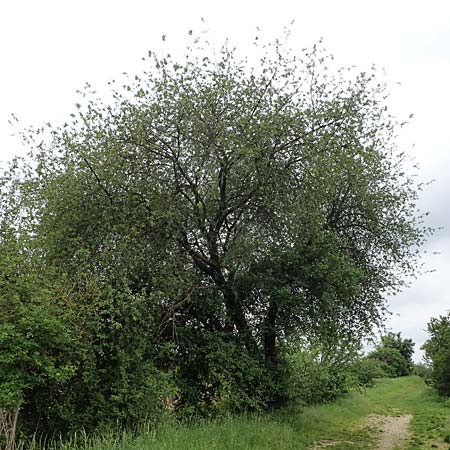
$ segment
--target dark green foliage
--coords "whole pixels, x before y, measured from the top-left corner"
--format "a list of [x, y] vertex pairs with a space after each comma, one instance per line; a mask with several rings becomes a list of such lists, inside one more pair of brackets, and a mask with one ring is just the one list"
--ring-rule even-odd
[[389, 333], [381, 337], [381, 342], [374, 351], [369, 354], [368, 357], [379, 362], [380, 366], [387, 376], [392, 377], [406, 376], [412, 373], [413, 367], [412, 359], [414, 343], [411, 339], [401, 339], [401, 333]]
[[135, 426], [144, 420], [157, 422], [166, 412], [163, 400], [176, 394], [173, 372], [156, 369], [154, 361], [161, 351], [155, 344], [153, 321], [148, 305], [150, 300], [146, 295], [132, 294], [123, 286], [114, 288], [111, 283], [104, 283], [86, 274], [83, 281], [61, 275], [56, 269], [46, 264], [33, 247], [33, 241], [22, 231], [20, 240], [11, 226], [5, 220], [0, 229], [0, 408], [10, 409], [20, 407], [19, 433], [61, 433], [83, 427], [88, 430], [109, 425]]
[[180, 367], [179, 372], [180, 389], [183, 394], [180, 400], [179, 408], [182, 415], [210, 415], [236, 413], [241, 411], [260, 412], [270, 407], [279, 405], [285, 402], [287, 394], [287, 375], [285, 365], [281, 363], [275, 368], [268, 366], [258, 358], [250, 356], [241, 346], [216, 334], [206, 333], [197, 337], [195, 347], [189, 342], [189, 351], [179, 363]]
[[393, 377], [404, 376], [408, 374], [408, 368], [407, 363], [405, 359], [397, 349], [385, 347], [381, 347], [369, 355], [369, 358], [372, 358], [379, 362], [379, 364], [382, 369], [388, 377]]
[[437, 318], [433, 318], [429, 323], [427, 329], [429, 338], [423, 346], [426, 356], [431, 368], [431, 380], [441, 394], [446, 396], [450, 396], [450, 314]]
[[61, 432], [82, 428], [91, 429], [109, 424], [133, 426], [144, 420], [158, 421], [165, 412], [163, 400], [175, 396], [173, 374], [156, 369], [154, 362], [157, 352], [152, 334], [152, 318], [148, 316], [147, 298], [90, 281], [86, 283], [83, 290], [66, 291], [64, 280], [50, 282], [51, 274], [34, 264], [30, 256], [23, 253], [13, 235], [3, 232], [0, 252], [0, 408], [21, 407], [19, 430], [39, 433], [54, 430]]
[[412, 356], [414, 353], [414, 342], [410, 339], [404, 339], [401, 337], [401, 333], [396, 333], [390, 332], [381, 337], [381, 343], [380, 347], [390, 348], [397, 349], [405, 360], [408, 366], [408, 370], [411, 370], [412, 362]]
[[159, 421], [164, 414], [164, 399], [173, 397], [176, 393], [172, 374], [156, 369], [154, 362], [158, 354], [153, 335], [152, 319], [148, 314], [147, 297], [131, 293], [125, 289], [120, 290], [92, 281], [84, 285], [84, 290], [73, 293], [74, 311], [77, 315], [75, 322], [78, 337], [77, 346], [73, 351], [78, 363], [78, 369], [66, 387], [58, 406], [59, 422], [53, 428], [66, 430], [83, 427], [87, 430], [109, 425], [135, 426], [144, 420]]

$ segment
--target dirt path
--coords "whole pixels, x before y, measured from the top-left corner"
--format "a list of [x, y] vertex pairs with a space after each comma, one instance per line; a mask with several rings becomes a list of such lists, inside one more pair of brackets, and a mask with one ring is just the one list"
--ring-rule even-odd
[[[377, 439], [376, 450], [393, 450], [402, 448], [407, 442], [410, 437], [408, 428], [412, 415], [392, 416], [370, 415], [366, 419], [360, 429], [365, 429], [369, 428], [378, 434]], [[330, 448], [347, 443], [350, 449], [355, 443], [351, 441], [335, 440], [325, 440], [316, 443], [311, 448], [311, 450], [317, 450]]]
[[412, 417], [411, 415], [403, 415], [401, 416], [369, 416], [367, 423], [370, 425], [379, 427], [380, 431], [377, 448], [377, 450], [392, 450], [396, 448], [402, 448], [408, 440], [410, 436], [408, 429], [409, 424]]

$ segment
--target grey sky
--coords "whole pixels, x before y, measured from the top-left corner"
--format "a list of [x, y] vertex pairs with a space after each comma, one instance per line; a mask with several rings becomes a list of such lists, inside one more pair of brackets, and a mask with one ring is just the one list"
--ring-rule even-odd
[[175, 54], [184, 50], [186, 32], [191, 28], [201, 29], [200, 17], [205, 17], [212, 41], [219, 43], [226, 37], [251, 53], [251, 43], [258, 25], [266, 38], [281, 34], [282, 28], [293, 20], [291, 46], [299, 49], [317, 42], [322, 36], [326, 47], [342, 65], [355, 65], [363, 71], [373, 64], [385, 68], [390, 83], [392, 112], [402, 119], [414, 112], [412, 123], [401, 131], [398, 144], [415, 157], [421, 167], [420, 177], [421, 181], [436, 180], [424, 193], [420, 201], [421, 208], [430, 212], [429, 225], [443, 227], [427, 245], [426, 267], [436, 271], [424, 275], [412, 283], [411, 288], [389, 301], [394, 314], [388, 325], [421, 345], [426, 337], [424, 330], [430, 317], [445, 313], [450, 306], [447, 277], [450, 273], [450, 179], [450, 142], [448, 138], [450, 94], [450, 4], [447, 0], [412, 1], [396, 0], [368, 1], [358, 0], [275, 1], [233, 0], [225, 2], [202, 1], [86, 0], [71, 1], [49, 0], [6, 0], [0, 3], [0, 162], [6, 162], [14, 153], [24, 152], [7, 123], [10, 113], [15, 113], [23, 124], [39, 124], [45, 121], [62, 122], [72, 110], [77, 98], [75, 91], [88, 81], [100, 87], [123, 71], [133, 73], [141, 68], [141, 59], [149, 49], [160, 48], [162, 33], [168, 36], [166, 47]]

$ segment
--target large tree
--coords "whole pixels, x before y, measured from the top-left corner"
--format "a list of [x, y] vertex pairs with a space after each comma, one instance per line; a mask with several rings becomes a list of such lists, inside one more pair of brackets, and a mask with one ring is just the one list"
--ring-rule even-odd
[[[317, 48], [293, 57], [276, 43], [265, 50], [256, 69], [225, 46], [215, 54], [197, 47], [181, 62], [151, 55], [148, 71], [114, 90], [112, 102], [101, 102], [88, 88], [85, 100], [71, 122], [51, 129], [52, 140], [39, 143], [23, 189], [34, 232], [46, 261], [78, 280], [92, 277], [117, 286], [125, 283], [132, 292], [148, 294], [148, 306], [162, 341], [173, 341], [179, 358], [188, 358], [188, 342], [206, 345], [201, 336], [219, 336], [271, 367], [278, 363], [277, 347], [294, 335], [317, 336], [333, 344], [339, 336], [360, 338], [382, 320], [384, 308], [383, 294], [400, 286], [403, 275], [416, 270], [417, 250], [425, 235], [415, 205], [418, 188], [404, 172], [404, 158], [394, 146], [395, 125], [386, 110], [384, 86], [378, 85], [373, 74], [327, 71], [328, 59]], [[29, 137], [37, 143], [43, 130], [34, 130]]]

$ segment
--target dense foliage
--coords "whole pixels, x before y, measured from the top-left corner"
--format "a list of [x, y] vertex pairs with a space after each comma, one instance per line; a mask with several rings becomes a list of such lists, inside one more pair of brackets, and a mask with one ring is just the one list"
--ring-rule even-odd
[[325, 348], [316, 346], [306, 348], [301, 346], [294, 347], [294, 351], [290, 352], [288, 358], [288, 366], [289, 374], [287, 388], [289, 399], [297, 404], [307, 405], [324, 403], [332, 401], [352, 390], [370, 387], [374, 385], [377, 378], [385, 376], [385, 374], [373, 360], [368, 358], [362, 358], [356, 350], [344, 353], [338, 348]]
[[426, 357], [431, 367], [431, 372], [429, 375], [432, 381], [440, 393], [446, 396], [450, 396], [450, 314], [438, 318], [434, 318], [429, 322], [427, 330], [429, 334], [429, 338], [423, 346]]
[[[425, 235], [415, 208], [418, 187], [402, 172], [403, 155], [397, 153], [392, 141], [395, 126], [385, 109], [385, 93], [372, 74], [347, 75], [347, 71], [327, 72], [328, 59], [317, 49], [295, 57], [283, 52], [278, 42], [264, 50], [258, 69], [251, 67], [226, 46], [213, 57], [199, 47], [179, 63], [168, 57], [152, 57], [149, 71], [113, 91], [113, 102], [104, 104], [89, 90], [70, 123], [30, 130], [24, 137], [33, 148], [29, 162], [6, 173], [3, 206], [5, 227], [9, 226], [22, 245], [17, 254], [44, 269], [40, 272], [23, 265], [25, 279], [6, 258], [4, 264], [11, 276], [2, 278], [2, 316], [17, 304], [29, 310], [9, 313], [3, 326], [1, 345], [7, 347], [8, 365], [1, 365], [9, 384], [14, 382], [30, 423], [51, 431], [95, 426], [116, 422], [125, 425], [160, 417], [168, 410], [187, 415], [272, 408], [285, 403], [294, 394], [306, 403], [331, 399], [347, 389], [349, 378], [340, 369], [348, 360], [327, 359], [339, 342], [356, 348], [362, 338], [384, 319], [384, 294], [401, 286], [401, 275], [415, 271], [417, 250]], [[292, 345], [300, 338], [321, 351], [292, 357]], [[37, 373], [34, 381], [21, 380], [24, 373]], [[39, 354], [38, 370], [29, 372]], [[44, 334], [48, 350], [42, 350]], [[32, 333], [37, 322], [40, 333]]]
[[30, 389], [40, 390], [39, 397], [33, 401], [33, 409], [39, 409], [38, 403], [47, 403], [44, 409], [48, 409], [48, 387], [57, 393], [59, 386], [73, 376], [75, 368], [68, 356], [72, 337], [66, 325], [69, 312], [65, 307], [63, 299], [54, 297], [55, 291], [42, 280], [42, 268], [27, 259], [10, 230], [2, 230], [0, 252], [0, 405], [4, 408], [13, 409], [21, 406], [29, 394]]
[[414, 367], [412, 359], [412, 356], [414, 352], [414, 342], [410, 339], [403, 339], [400, 333], [390, 332], [381, 337], [381, 341], [375, 350], [368, 355], [368, 358], [372, 359], [378, 362], [380, 367], [387, 376], [394, 377], [404, 376], [412, 374]]

